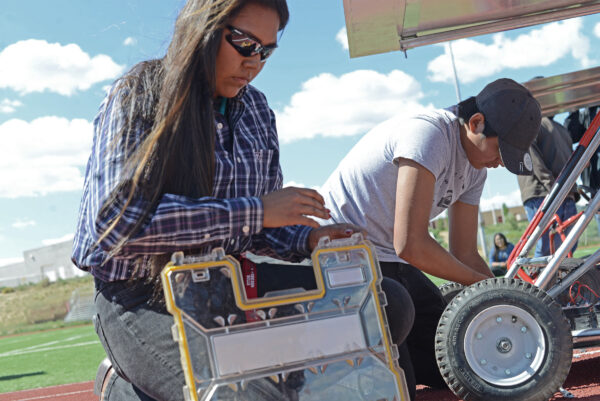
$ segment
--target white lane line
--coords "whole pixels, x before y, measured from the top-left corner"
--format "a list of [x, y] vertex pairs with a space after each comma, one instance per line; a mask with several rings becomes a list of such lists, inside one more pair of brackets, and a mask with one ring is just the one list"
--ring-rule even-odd
[[[37, 348], [55, 344], [63, 343], [80, 339], [86, 337], [96, 337], [95, 333], [85, 333], [87, 334], [78, 335], [62, 339], [39, 344], [32, 346], [24, 348], [22, 349], [24, 350]], [[14, 351], [18, 351], [20, 350], [16, 350]]]
[[96, 336], [95, 333], [87, 333], [80, 335], [72, 336], [64, 339], [56, 340], [44, 343], [34, 345], [26, 347], [5, 352], [5, 353], [18, 352], [29, 350], [31, 350], [42, 347], [48, 347], [46, 346], [77, 340], [86, 337], [90, 337], [94, 338]]
[[66, 348], [82, 346], [86, 346], [94, 344], [99, 344], [100, 342], [99, 340], [91, 341], [73, 344], [64, 345], [60, 346], [43, 348], [24, 350], [19, 350], [11, 351], [3, 353], [0, 353], [0, 358], [5, 357], [20, 355], [34, 353], [39, 352], [52, 351]]

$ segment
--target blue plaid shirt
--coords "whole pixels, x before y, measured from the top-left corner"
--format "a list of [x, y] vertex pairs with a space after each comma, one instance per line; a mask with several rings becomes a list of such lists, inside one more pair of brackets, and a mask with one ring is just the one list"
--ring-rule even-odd
[[[135, 263], [146, 266], [151, 256], [189, 250], [200, 254], [209, 252], [212, 248], [223, 247], [228, 254], [236, 255], [246, 251], [289, 260], [300, 260], [309, 256], [308, 241], [309, 226], [290, 226], [273, 229], [263, 228], [263, 208], [259, 197], [282, 188], [282, 174], [279, 162], [279, 149], [274, 115], [262, 93], [248, 85], [236, 98], [229, 99], [226, 116], [216, 112], [215, 126], [217, 130], [215, 175], [213, 197], [193, 198], [165, 193], [140, 230], [124, 246], [118, 254], [109, 259], [108, 254], [140, 218], [146, 201], [141, 198], [134, 198], [114, 230], [95, 247], [100, 236], [109, 227], [110, 221], [120, 213], [125, 201], [119, 197], [104, 214], [98, 214], [114, 188], [118, 185], [125, 161], [122, 143], [115, 145], [113, 140], [124, 122], [124, 113], [120, 105], [121, 92], [105, 99], [94, 122], [94, 136], [92, 152], [88, 162], [72, 256], [73, 261], [79, 268], [89, 271], [102, 281], [122, 280], [132, 277]], [[141, 145], [146, 128], [139, 123], [129, 138], [134, 147]], [[142, 268], [140, 275], [147, 275], [147, 270]]]

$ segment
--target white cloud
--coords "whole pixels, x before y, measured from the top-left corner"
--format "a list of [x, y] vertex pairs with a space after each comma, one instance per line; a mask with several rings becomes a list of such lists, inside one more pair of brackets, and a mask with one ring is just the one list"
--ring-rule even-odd
[[7, 99], [5, 97], [0, 103], [0, 113], [9, 114], [9, 113], [13, 113], [16, 109], [16, 108], [21, 106], [23, 105], [20, 101]]
[[378, 123], [395, 115], [412, 113], [425, 109], [418, 101], [423, 97], [420, 84], [411, 76], [399, 70], [395, 70], [386, 75], [372, 70], [357, 70], [338, 77], [328, 73], [321, 74], [303, 83], [301, 91], [293, 95], [289, 104], [282, 110], [276, 112], [279, 135], [282, 142], [289, 142], [301, 139], [312, 138], [318, 135], [336, 137], [363, 134]]
[[21, 257], [16, 257], [14, 258], [0, 258], [0, 267], [9, 265], [13, 264], [22, 263], [24, 262], [24, 259]]
[[596, 37], [600, 38], [600, 23], [597, 23], [594, 28], [594, 33]]
[[78, 91], [86, 90], [96, 83], [115, 78], [124, 71], [124, 66], [116, 64], [108, 55], [97, 55], [92, 58], [76, 44], [61, 45], [60, 43], [49, 43], [43, 40], [30, 39], [18, 42], [10, 45], [0, 52], [0, 88], [9, 88], [23, 94], [48, 91], [68, 96]]
[[45, 246], [49, 246], [55, 244], [73, 240], [74, 236], [73, 232], [72, 234], [67, 234], [63, 236], [58, 238], [42, 240], [43, 245]]
[[485, 198], [483, 196], [480, 202], [480, 210], [485, 211], [495, 209], [500, 209], [504, 203], [509, 207], [517, 206], [522, 205], [521, 195], [519, 190], [516, 190], [508, 194], [497, 194], [493, 196]]
[[133, 46], [137, 44], [137, 39], [136, 39], [132, 37], [128, 37], [124, 40], [123, 45], [126, 46]]
[[[505, 33], [499, 33], [492, 36], [493, 43], [488, 45], [471, 39], [462, 39], [452, 43], [452, 47], [459, 81], [469, 83], [481, 78], [491, 76], [503, 70], [547, 66], [570, 54], [575, 59], [579, 61], [582, 67], [589, 67], [592, 63], [588, 56], [590, 52], [590, 41], [582, 32], [583, 23], [581, 18], [576, 18], [545, 25], [538, 29], [534, 29], [513, 39], [508, 38]], [[446, 43], [444, 54], [428, 63], [429, 79], [435, 82], [453, 82], [453, 73], [448, 45]]]
[[83, 178], [81, 170], [85, 165], [91, 149], [93, 127], [91, 123], [82, 119], [69, 120], [57, 117], [44, 117], [28, 122], [17, 119], [11, 119], [0, 125], [0, 172], [0, 197], [11, 198], [43, 195], [54, 192], [80, 190], [83, 185]]
[[347, 33], [347, 31], [346, 27], [342, 27], [338, 32], [336, 36], [336, 40], [342, 45], [343, 49], [348, 50], [349, 48]]
[[36, 223], [34, 220], [28, 219], [30, 220], [18, 219], [12, 225], [13, 228], [19, 229], [23, 229], [28, 227], [32, 227], [36, 225]]

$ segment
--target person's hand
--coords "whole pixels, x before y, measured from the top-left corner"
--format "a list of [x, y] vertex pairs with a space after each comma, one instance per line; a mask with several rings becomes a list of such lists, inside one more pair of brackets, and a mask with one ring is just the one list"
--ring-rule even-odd
[[319, 239], [322, 237], [327, 236], [331, 239], [346, 238], [352, 236], [352, 234], [360, 232], [366, 237], [366, 233], [360, 228], [354, 225], [345, 223], [338, 224], [333, 224], [319, 227], [314, 229], [310, 232], [308, 240], [309, 244], [308, 243], [311, 253], [318, 244]]
[[324, 219], [330, 219], [329, 210], [325, 208], [323, 197], [315, 190], [305, 188], [287, 187], [280, 190], [265, 195], [260, 198], [263, 204], [264, 215], [263, 220], [263, 227], [270, 228], [299, 224], [309, 226], [316, 229], [321, 226], [314, 220], [306, 216], [312, 216]]

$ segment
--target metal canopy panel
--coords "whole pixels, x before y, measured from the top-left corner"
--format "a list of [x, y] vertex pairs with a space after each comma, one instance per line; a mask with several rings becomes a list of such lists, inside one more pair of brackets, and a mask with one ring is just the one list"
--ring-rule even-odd
[[546, 116], [553, 115], [563, 112], [573, 111], [580, 108], [592, 106], [600, 104], [600, 67], [593, 68], [549, 77], [531, 80], [524, 83], [541, 105], [542, 110], [542, 114]]
[[405, 50], [419, 46], [518, 28], [600, 12], [600, 0], [587, 1], [559, 0], [344, 0], [344, 6], [349, 47], [351, 57], [355, 57], [398, 50]]

